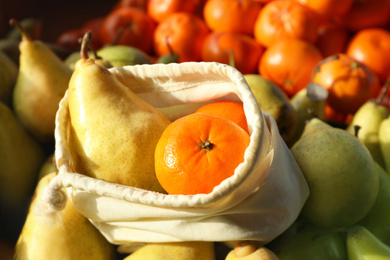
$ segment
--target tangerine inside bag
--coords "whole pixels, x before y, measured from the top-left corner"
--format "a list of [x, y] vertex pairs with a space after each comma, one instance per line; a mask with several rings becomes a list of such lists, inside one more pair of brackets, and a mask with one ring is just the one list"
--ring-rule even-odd
[[72, 172], [72, 160], [67, 142], [67, 132], [70, 124], [67, 98], [66, 93], [57, 112], [55, 135], [56, 142], [55, 159], [59, 172], [47, 188], [46, 200], [51, 204], [55, 203], [55, 194], [62, 187], [66, 187], [70, 201], [81, 214], [88, 218], [111, 243], [119, 245], [122, 252], [130, 251], [131, 246], [140, 243], [186, 241], [200, 241], [231, 242], [242, 240], [252, 240], [265, 244], [279, 235], [291, 225], [299, 214], [309, 194], [309, 189], [302, 173], [292, 155], [279, 134], [275, 120], [268, 114], [261, 111], [256, 100], [242, 74], [237, 70], [227, 65], [211, 62], [187, 62], [189, 63], [140, 65], [113, 68], [109, 69], [121, 82], [144, 100], [165, 113], [173, 120], [193, 112], [203, 104], [217, 100], [239, 100], [243, 102], [245, 114], [247, 118], [250, 135], [250, 142], [245, 152], [244, 161], [236, 169], [234, 175], [226, 179], [209, 194], [185, 195], [169, 195], [107, 182]]

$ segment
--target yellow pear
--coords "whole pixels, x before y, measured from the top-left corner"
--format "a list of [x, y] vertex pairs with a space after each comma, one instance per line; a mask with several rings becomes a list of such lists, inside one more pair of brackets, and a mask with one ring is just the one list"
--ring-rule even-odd
[[184, 242], [176, 242], [156, 243], [152, 243], [140, 248], [130, 255], [123, 260], [140, 260], [149, 259], [158, 260], [162, 259], [177, 260], [215, 260], [214, 242], [210, 242], [206, 241], [205, 242], [195, 241], [188, 241]]
[[246, 74], [244, 76], [256, 99], [262, 111], [269, 113], [275, 120], [277, 124], [280, 134], [285, 142], [288, 143], [293, 137], [297, 124], [297, 114], [289, 99], [285, 93], [272, 82], [257, 74]]
[[6, 209], [24, 207], [29, 203], [30, 197], [33, 191], [40, 167], [45, 159], [44, 151], [40, 145], [26, 130], [17, 119], [10, 108], [1, 102], [0, 103], [0, 181], [0, 206], [5, 206]]
[[69, 104], [70, 122], [69, 148], [70, 146], [75, 171], [79, 173], [107, 181], [154, 191], [164, 192], [156, 177], [154, 169], [154, 151], [157, 143], [162, 133], [171, 122], [167, 116], [140, 98], [122, 83], [107, 69], [96, 64], [94, 59], [88, 58], [87, 45], [89, 34], [86, 34], [82, 43], [81, 58], [77, 63], [69, 85], [68, 100]]
[[116, 259], [116, 253], [115, 246], [109, 243], [90, 221], [78, 212], [73, 206], [69, 200], [67, 200], [65, 208], [60, 211], [57, 216], [46, 216], [42, 214], [37, 214], [37, 209], [43, 194], [44, 189], [55, 175], [54, 172], [43, 177], [39, 182], [36, 188], [34, 199], [32, 200], [28, 214], [22, 230], [16, 244], [14, 260], [54, 260], [87, 260], [91, 259], [98, 260], [112, 260]]
[[382, 122], [385, 119], [390, 115], [388, 109], [375, 99], [372, 99], [365, 102], [357, 111], [354, 115], [352, 121], [348, 126], [346, 130], [351, 134], [355, 135], [355, 126], [359, 127], [357, 134], [357, 138], [365, 145], [370, 152], [376, 162], [383, 167], [385, 167], [385, 160], [380, 147], [379, 129]]
[[263, 246], [258, 247], [257, 248], [255, 244], [248, 241], [242, 241], [238, 243], [237, 244], [234, 249], [229, 252], [225, 260], [279, 260], [278, 256], [273, 252], [269, 249]]
[[67, 89], [72, 72], [63, 62], [44, 42], [32, 39], [15, 20], [11, 20], [14, 25], [21, 30], [23, 37], [19, 45], [20, 53], [19, 71], [13, 93], [13, 107], [16, 115], [23, 125], [36, 137], [43, 143], [48, 143], [54, 141], [55, 117], [59, 104]]

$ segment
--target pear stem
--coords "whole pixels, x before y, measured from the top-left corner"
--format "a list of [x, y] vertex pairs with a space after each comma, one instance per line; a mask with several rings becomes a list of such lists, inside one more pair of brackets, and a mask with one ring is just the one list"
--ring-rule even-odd
[[90, 45], [90, 43], [92, 39], [92, 34], [90, 30], [89, 31], [85, 33], [81, 44], [80, 55], [82, 59], [88, 59], [89, 57], [88, 53], [88, 49]]
[[387, 93], [390, 83], [390, 76], [389, 76], [381, 90], [381, 91], [377, 99], [376, 100], [376, 101], [379, 105], [383, 100]]
[[361, 128], [362, 127], [358, 125], [354, 125], [354, 133], [355, 137], [358, 137], [358, 133]]
[[32, 41], [33, 40], [31, 36], [16, 19], [11, 18], [9, 21], [10, 26], [14, 27], [20, 31], [22, 35], [22, 37], [29, 41]]

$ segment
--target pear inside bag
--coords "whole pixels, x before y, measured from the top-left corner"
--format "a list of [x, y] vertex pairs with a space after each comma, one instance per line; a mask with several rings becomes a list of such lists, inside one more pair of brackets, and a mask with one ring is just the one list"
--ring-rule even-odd
[[209, 194], [185, 195], [168, 195], [103, 181], [72, 172], [72, 160], [67, 142], [67, 132], [69, 128], [69, 116], [67, 94], [63, 97], [57, 114], [55, 136], [56, 141], [55, 158], [59, 171], [50, 188], [66, 187], [70, 201], [80, 213], [87, 217], [110, 242], [124, 247], [139, 243], [183, 241], [218, 241], [225, 242], [243, 240], [254, 240], [264, 244], [272, 240], [289, 227], [299, 214], [309, 194], [309, 189], [301, 171], [281, 137], [274, 119], [268, 114], [261, 111], [254, 96], [241, 73], [227, 65], [211, 62], [189, 62], [178, 64], [161, 64], [129, 66], [109, 69], [120, 81], [140, 97], [168, 115], [172, 120], [193, 112], [201, 105], [218, 99], [239, 100], [243, 102], [251, 137], [251, 141], [244, 155], [244, 162], [237, 167], [233, 176], [225, 180]]

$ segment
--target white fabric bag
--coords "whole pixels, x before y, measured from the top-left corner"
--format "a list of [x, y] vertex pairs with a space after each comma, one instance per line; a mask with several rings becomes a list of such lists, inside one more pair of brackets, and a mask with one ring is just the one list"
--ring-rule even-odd
[[107, 182], [76, 173], [70, 172], [72, 161], [67, 143], [67, 132], [69, 121], [67, 93], [61, 101], [56, 120], [55, 138], [56, 142], [55, 158], [59, 172], [47, 188], [46, 199], [55, 206], [56, 195], [62, 187], [66, 187], [72, 203], [79, 212], [88, 218], [111, 243], [122, 246], [122, 251], [130, 251], [130, 247], [138, 243], [184, 241], [214, 241], [229, 242], [241, 240], [255, 240], [262, 244], [269, 242], [286, 230], [298, 216], [309, 194], [308, 186], [299, 167], [279, 134], [276, 123], [270, 115], [261, 111], [255, 98], [241, 73], [227, 65], [211, 62], [189, 62], [178, 64], [168, 64], [138, 65], [109, 69], [113, 74], [123, 83], [143, 99], [169, 115], [172, 120], [192, 112], [202, 104], [220, 99], [239, 100], [243, 102], [251, 136], [251, 140], [244, 157], [244, 162], [237, 167], [233, 176], [225, 180], [209, 194], [185, 195], [168, 195]]

